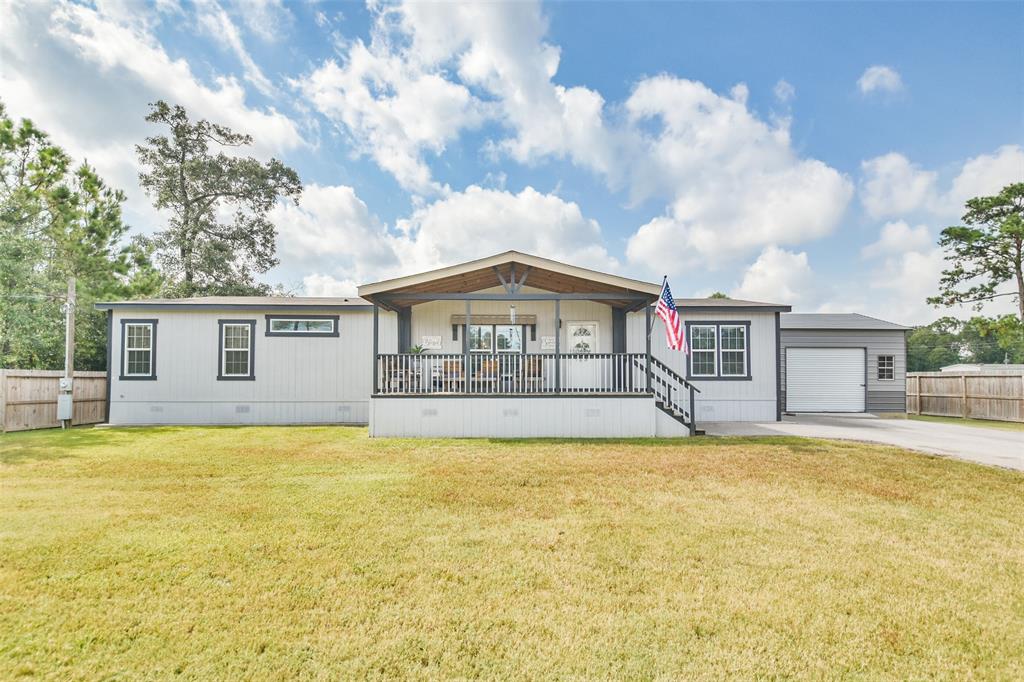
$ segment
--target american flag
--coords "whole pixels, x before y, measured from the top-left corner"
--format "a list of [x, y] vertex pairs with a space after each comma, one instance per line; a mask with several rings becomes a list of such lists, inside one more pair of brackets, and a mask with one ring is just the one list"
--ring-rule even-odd
[[688, 355], [689, 351], [679, 315], [666, 277], [665, 276], [661, 293], [655, 309], [656, 315], [661, 318], [665, 325], [668, 348], [675, 350], [681, 350]]

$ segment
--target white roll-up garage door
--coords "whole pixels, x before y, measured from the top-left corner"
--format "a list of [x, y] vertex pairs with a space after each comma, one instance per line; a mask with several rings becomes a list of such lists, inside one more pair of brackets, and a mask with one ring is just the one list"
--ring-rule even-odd
[[865, 351], [861, 348], [786, 348], [786, 410], [792, 412], [863, 412], [865, 408]]

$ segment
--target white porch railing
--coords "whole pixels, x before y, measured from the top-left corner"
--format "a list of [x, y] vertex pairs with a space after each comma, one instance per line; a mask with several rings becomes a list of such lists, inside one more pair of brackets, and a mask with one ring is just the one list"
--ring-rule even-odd
[[646, 355], [642, 353], [533, 354], [507, 353], [471, 353], [468, 357], [462, 354], [405, 354], [379, 354], [376, 393], [380, 395], [455, 394], [500, 394], [507, 395], [646, 393]]

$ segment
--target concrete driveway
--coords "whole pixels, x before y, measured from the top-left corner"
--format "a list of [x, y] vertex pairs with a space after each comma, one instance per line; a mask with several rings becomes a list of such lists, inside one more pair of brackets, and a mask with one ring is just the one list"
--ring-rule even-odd
[[899, 419], [882, 419], [869, 414], [843, 415], [809, 415], [786, 416], [782, 422], [751, 423], [713, 422], [698, 424], [708, 435], [763, 436], [775, 436], [782, 435], [875, 442], [997, 466], [1010, 468], [1024, 471], [1024, 432], [1019, 432], [989, 428]]

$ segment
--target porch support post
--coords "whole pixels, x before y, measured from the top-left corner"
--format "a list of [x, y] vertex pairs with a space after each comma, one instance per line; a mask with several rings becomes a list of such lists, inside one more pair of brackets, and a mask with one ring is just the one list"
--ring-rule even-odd
[[379, 387], [378, 375], [379, 369], [379, 341], [378, 337], [379, 327], [379, 306], [374, 302], [373, 309], [373, 337], [372, 348], [373, 356], [372, 360], [373, 364], [372, 394], [378, 393]]
[[464, 353], [464, 392], [468, 394], [470, 391], [470, 343], [471, 303], [468, 298], [465, 302], [465, 321], [463, 337]]
[[412, 345], [411, 328], [412, 307], [404, 307], [397, 310], [398, 334], [398, 353], [408, 353]]
[[612, 349], [613, 353], [627, 353], [626, 336], [626, 312], [623, 308], [612, 307]]
[[646, 351], [646, 392], [650, 393], [652, 390], [652, 367], [651, 344], [651, 308], [649, 304], [645, 306]]
[[554, 323], [555, 331], [555, 393], [561, 393], [561, 376], [560, 353], [560, 300], [556, 298], [554, 308], [554, 315], [555, 319]]

